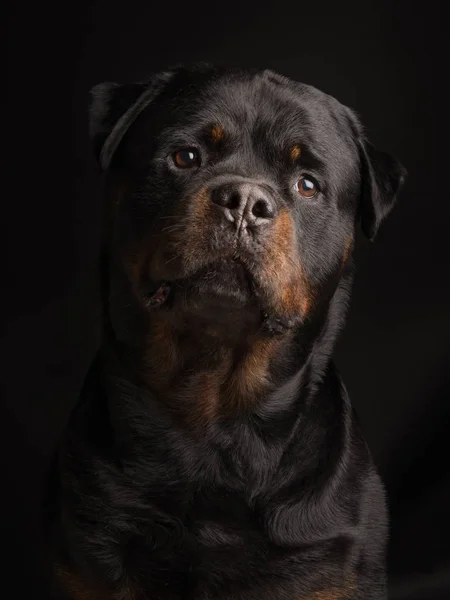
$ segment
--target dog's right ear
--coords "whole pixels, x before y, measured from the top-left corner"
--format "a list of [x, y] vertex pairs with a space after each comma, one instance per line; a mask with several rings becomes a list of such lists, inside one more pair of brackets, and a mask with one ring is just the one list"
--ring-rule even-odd
[[138, 116], [158, 95], [173, 76], [175, 72], [171, 71], [156, 75], [146, 82], [142, 83], [122, 84], [106, 82], [94, 86], [91, 90], [91, 100], [89, 110], [89, 133], [93, 145], [95, 156], [102, 170], [107, 170], [114, 154], [127, 131]]

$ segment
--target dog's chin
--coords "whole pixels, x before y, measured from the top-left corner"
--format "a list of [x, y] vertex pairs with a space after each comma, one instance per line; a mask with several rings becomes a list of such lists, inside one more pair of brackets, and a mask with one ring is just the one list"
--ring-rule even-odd
[[254, 291], [252, 277], [250, 273], [242, 263], [236, 260], [229, 259], [216, 262], [206, 266], [190, 276], [174, 281], [174, 293], [181, 292], [186, 300], [204, 305], [209, 304], [219, 307], [223, 305], [229, 310], [236, 308], [244, 308], [254, 304], [256, 299]]
[[254, 303], [255, 297], [252, 278], [250, 273], [243, 264], [236, 260], [228, 259], [211, 264], [201, 270], [183, 281], [178, 282], [193, 299], [217, 305], [225, 304], [229, 309], [249, 306]]
[[192, 307], [220, 309], [222, 307], [228, 310], [249, 308], [256, 304], [256, 296], [254, 292], [252, 279], [251, 275], [243, 264], [236, 260], [229, 259], [216, 262], [203, 267], [191, 274], [177, 277], [171, 280], [153, 282], [149, 283], [148, 288], [144, 293], [146, 305], [151, 309], [161, 308], [165, 306], [173, 308], [185, 308]]

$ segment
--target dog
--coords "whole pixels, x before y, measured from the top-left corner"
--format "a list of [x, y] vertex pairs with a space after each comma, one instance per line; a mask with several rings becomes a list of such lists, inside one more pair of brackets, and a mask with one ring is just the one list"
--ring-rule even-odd
[[388, 526], [385, 493], [344, 386], [331, 358], [344, 319], [352, 282], [355, 237], [358, 226], [371, 241], [394, 204], [407, 172], [397, 160], [369, 143], [356, 114], [329, 95], [268, 70], [231, 69], [202, 64], [176, 67], [134, 84], [103, 83], [92, 88], [90, 134], [96, 159], [104, 176], [104, 236], [102, 256], [104, 337], [58, 449], [56, 489], [50, 537], [59, 587], [71, 600], [379, 600], [387, 598], [385, 555]]

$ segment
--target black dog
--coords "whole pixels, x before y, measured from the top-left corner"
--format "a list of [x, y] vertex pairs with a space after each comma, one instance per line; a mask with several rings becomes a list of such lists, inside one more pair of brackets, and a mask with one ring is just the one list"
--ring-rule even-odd
[[71, 598], [90, 600], [338, 600], [387, 598], [384, 559], [387, 523], [383, 489], [330, 355], [344, 318], [351, 285], [352, 251], [357, 222], [371, 240], [392, 206], [405, 174], [400, 164], [368, 143], [355, 114], [328, 95], [268, 71], [259, 72], [200, 67], [173, 69], [142, 84], [102, 84], [93, 89], [91, 132], [95, 151], [105, 176], [105, 340], [88, 377], [60, 449], [58, 461], [59, 489], [52, 536], [60, 581]]

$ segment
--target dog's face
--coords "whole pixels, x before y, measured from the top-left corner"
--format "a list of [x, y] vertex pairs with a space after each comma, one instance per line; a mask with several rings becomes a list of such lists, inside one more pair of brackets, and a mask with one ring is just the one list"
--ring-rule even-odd
[[330, 299], [339, 282], [352, 249], [357, 221], [372, 239], [382, 218], [389, 212], [404, 174], [399, 164], [364, 141], [356, 115], [334, 99], [309, 86], [296, 83], [268, 71], [259, 73], [206, 68], [177, 70], [155, 77], [150, 83], [122, 86], [103, 84], [94, 89], [91, 132], [102, 166], [109, 169], [108, 199], [112, 215], [111, 241], [136, 296], [147, 310], [168, 310], [203, 315], [205, 319], [231, 321], [233, 314], [246, 315], [242, 322], [258, 327], [265, 322], [273, 332], [291, 331], [309, 319], [324, 299]]

